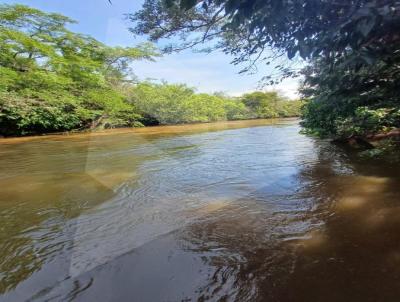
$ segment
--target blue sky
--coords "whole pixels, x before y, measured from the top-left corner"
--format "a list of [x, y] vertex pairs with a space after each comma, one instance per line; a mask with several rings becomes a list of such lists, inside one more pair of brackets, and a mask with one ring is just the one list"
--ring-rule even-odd
[[[166, 55], [154, 62], [135, 62], [133, 68], [136, 75], [141, 79], [165, 80], [175, 83], [185, 83], [193, 87], [197, 87], [198, 91], [205, 92], [223, 91], [231, 95], [237, 95], [257, 89], [260, 78], [271, 73], [272, 69], [268, 66], [261, 65], [257, 74], [251, 75], [238, 75], [240, 67], [231, 65], [230, 62], [232, 58], [222, 53], [203, 54], [187, 51], [176, 54]], [[143, 38], [135, 38], [127, 29], [129, 24], [124, 18], [124, 14], [136, 11], [140, 8], [143, 0], [114, 0], [112, 5], [106, 0], [0, 0], [0, 3], [19, 3], [35, 7], [45, 11], [61, 13], [76, 20], [78, 24], [71, 25], [70, 29], [79, 32], [88, 34], [105, 43], [110, 45], [133, 46], [144, 41]], [[275, 87], [267, 87], [268, 90], [277, 89], [292, 98], [296, 97], [297, 81], [290, 79]]]

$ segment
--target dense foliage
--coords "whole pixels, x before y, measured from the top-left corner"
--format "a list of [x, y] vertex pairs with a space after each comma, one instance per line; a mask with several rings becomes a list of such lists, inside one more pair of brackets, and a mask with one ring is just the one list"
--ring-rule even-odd
[[239, 98], [232, 98], [219, 94], [212, 95], [201, 93], [197, 93], [192, 89], [184, 85], [159, 84], [141, 83], [135, 87], [133, 96], [135, 105], [147, 123], [152, 121], [162, 124], [192, 123], [199, 122], [210, 122], [215, 121], [260, 118], [269, 118], [298, 116], [300, 112], [301, 102], [287, 100], [279, 95], [275, 92], [256, 92], [245, 95]]
[[[311, 100], [305, 108], [303, 124], [312, 132], [323, 136], [346, 137], [357, 135], [365, 136], [379, 132], [387, 132], [400, 126], [400, 100], [397, 87], [400, 82], [400, 42], [397, 49], [390, 58], [381, 57], [375, 52], [372, 64], [366, 64], [362, 59], [356, 55], [354, 50], [350, 50], [345, 54], [337, 58], [328, 58], [315, 60], [303, 70], [304, 82], [301, 88], [302, 94]], [[379, 46], [374, 49], [371, 45], [371, 52], [378, 51]], [[355, 64], [354, 68], [349, 68], [348, 63]]]
[[241, 100], [244, 104], [249, 110], [249, 114], [251, 118], [266, 118], [287, 117], [291, 117], [298, 116], [302, 106], [303, 105], [301, 101], [292, 101], [286, 100], [279, 96], [278, 92], [254, 92], [252, 93], [246, 94], [241, 97]]
[[[62, 15], [44, 12], [22, 5], [0, 5], [0, 135], [19, 135], [102, 127], [140, 126], [150, 124], [168, 124], [288, 116], [299, 115], [300, 109], [299, 102], [286, 101], [275, 93], [259, 93], [255, 95], [246, 95], [243, 100], [230, 98], [220, 94], [211, 95], [195, 93], [194, 90], [183, 85], [140, 83], [133, 83], [130, 67], [134, 60], [145, 59], [150, 60], [159, 55], [153, 45], [146, 43], [133, 48], [109, 47], [91, 37], [69, 31], [66, 26], [74, 21]], [[256, 107], [251, 102], [253, 96], [260, 101]]]
[[[220, 49], [234, 56], [234, 63], [248, 62], [250, 67], [257, 61], [269, 61], [284, 54], [290, 59], [301, 57], [310, 64], [301, 72], [304, 76], [302, 92], [309, 100], [304, 112], [304, 125], [315, 133], [334, 136], [348, 136], [386, 130], [399, 126], [399, 111], [400, 107], [397, 88], [400, 78], [400, 1], [390, 0], [339, 0], [335, 1], [315, 0], [146, 0], [142, 10], [130, 16], [135, 25], [132, 29], [133, 33], [148, 35], [151, 40], [156, 41], [174, 36], [182, 39], [180, 44], [167, 46], [166, 50], [177, 50], [205, 43], [211, 49]], [[291, 76], [296, 76], [300, 73], [286, 65], [278, 65], [281, 76], [278, 80]], [[272, 78], [271, 83], [277, 80]]]
[[94, 127], [101, 123], [112, 126], [131, 126], [136, 124], [140, 118], [129, 98], [127, 77], [131, 60], [150, 59], [158, 54], [151, 44], [144, 44], [134, 48], [109, 47], [90, 37], [68, 31], [65, 26], [74, 21], [62, 15], [42, 12], [36, 9], [20, 5], [0, 5], [0, 135], [12, 135], [58, 131]]

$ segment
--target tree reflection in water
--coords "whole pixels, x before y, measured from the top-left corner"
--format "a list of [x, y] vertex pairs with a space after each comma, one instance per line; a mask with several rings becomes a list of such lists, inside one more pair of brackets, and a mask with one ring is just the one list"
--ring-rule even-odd
[[[400, 180], [397, 167], [380, 162], [369, 161], [369, 165], [330, 145], [321, 144], [317, 163], [305, 168], [298, 176], [296, 189], [272, 200], [262, 190], [206, 215], [182, 234], [183, 248], [199, 255], [207, 266], [213, 267], [207, 284], [199, 288], [199, 300], [276, 301], [396, 301], [400, 296]], [[290, 204], [289, 209], [276, 210], [276, 204], [280, 205]]]

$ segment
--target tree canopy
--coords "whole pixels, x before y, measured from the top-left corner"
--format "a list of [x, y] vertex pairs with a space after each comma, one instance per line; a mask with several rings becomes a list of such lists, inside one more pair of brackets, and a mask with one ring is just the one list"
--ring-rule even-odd
[[139, 60], [152, 60], [160, 55], [157, 49], [150, 42], [133, 47], [110, 47], [89, 36], [69, 31], [67, 26], [75, 21], [59, 14], [45, 12], [23, 5], [0, 5], [0, 135], [21, 135], [84, 129], [139, 126], [157, 124], [189, 123], [252, 118], [283, 117], [298, 115], [300, 111], [299, 101], [288, 101], [277, 94], [260, 92], [256, 95], [263, 100], [256, 107], [249, 105], [252, 96], [248, 95], [238, 99], [219, 94], [196, 93], [194, 89], [178, 84], [136, 82], [132, 68], [132, 62]]
[[202, 93], [197, 93], [192, 89], [184, 85], [144, 83], [137, 84], [134, 90], [134, 102], [141, 115], [160, 124], [171, 124], [205, 122], [211, 122], [215, 121], [263, 118], [293, 117], [299, 115], [302, 102], [293, 100], [287, 100], [276, 92], [257, 92], [246, 94], [238, 98], [233, 98], [218, 94], [213, 95]]
[[133, 48], [109, 47], [91, 37], [69, 31], [66, 26], [74, 21], [60, 14], [48, 13], [22, 5], [0, 5], [0, 126], [2, 134], [17, 134], [58, 131], [89, 127], [106, 118], [112, 124], [133, 125], [139, 118], [132, 104], [128, 102], [128, 96], [124, 90], [124, 85], [129, 79], [129, 67], [131, 62], [142, 59], [151, 59], [159, 55], [155, 47], [148, 43]]
[[290, 60], [301, 58], [307, 62], [307, 67], [300, 72], [285, 64], [277, 66], [281, 77], [277, 79], [265, 74], [271, 84], [288, 77], [303, 75], [302, 94], [310, 100], [304, 111], [304, 125], [312, 131], [320, 134], [337, 135], [350, 135], [399, 127], [398, 111], [400, 106], [396, 86], [399, 81], [400, 67], [400, 1], [390, 0], [339, 0], [335, 1], [319, 0], [146, 0], [141, 10], [129, 16], [134, 24], [130, 30], [136, 34], [147, 35], [153, 42], [176, 37], [180, 42], [170, 45], [163, 50], [169, 51], [205, 45], [210, 51], [218, 49], [233, 56], [233, 63], [248, 63], [246, 70], [255, 64], [262, 62], [268, 63], [275, 58], [285, 56]]
[[346, 53], [349, 48], [365, 53], [370, 46], [377, 45], [381, 47], [399, 39], [396, 35], [390, 33], [398, 32], [400, 27], [399, 16], [400, 2], [391, 0], [341, 0], [337, 1], [315, 0], [212, 0], [146, 0], [142, 10], [130, 15], [131, 20], [136, 24], [131, 30], [135, 33], [148, 35], [151, 40], [155, 41], [177, 35], [183, 43], [179, 47], [188, 47], [214, 39], [220, 40], [215, 46], [235, 55], [238, 60], [246, 60], [254, 55], [258, 56], [269, 47], [282, 52], [286, 52], [291, 60], [297, 53], [304, 59], [314, 58], [322, 55], [326, 57], [333, 57]]

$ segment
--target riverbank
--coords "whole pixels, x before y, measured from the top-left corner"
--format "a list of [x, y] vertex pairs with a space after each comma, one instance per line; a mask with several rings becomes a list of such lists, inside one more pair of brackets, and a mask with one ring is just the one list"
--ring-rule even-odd
[[334, 139], [332, 142], [336, 144], [348, 147], [356, 150], [360, 150], [366, 154], [376, 155], [400, 153], [400, 129], [396, 128], [386, 132], [380, 132], [372, 134], [364, 135], [353, 135], [349, 137], [345, 138]]
[[46, 133], [38, 135], [24, 136], [4, 137], [0, 138], [0, 143], [10, 142], [25, 141], [47, 138], [81, 137], [89, 135], [98, 136], [124, 134], [135, 134], [133, 133], [142, 134], [175, 133], [177, 134], [187, 132], [188, 129], [202, 131], [206, 131], [221, 130], [221, 128], [230, 129], [241, 128], [245, 125], [249, 127], [261, 126], [271, 124], [269, 125], [280, 123], [288, 123], [300, 121], [299, 117], [291, 117], [289, 118], [256, 119], [211, 122], [184, 124], [148, 126], [135, 128], [131, 127], [107, 129], [96, 129], [77, 131], [71, 131], [50, 133]]

